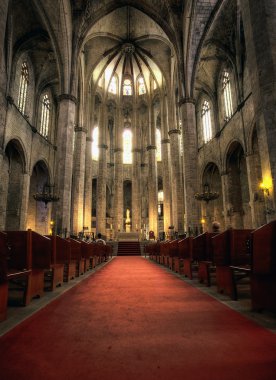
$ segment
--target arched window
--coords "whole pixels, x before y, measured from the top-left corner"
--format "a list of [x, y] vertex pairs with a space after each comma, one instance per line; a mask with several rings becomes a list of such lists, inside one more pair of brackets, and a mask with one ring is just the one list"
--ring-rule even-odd
[[210, 111], [210, 105], [208, 101], [206, 100], [205, 100], [202, 107], [201, 113], [203, 128], [203, 138], [205, 143], [212, 139], [212, 135], [211, 116]]
[[112, 93], [113, 94], [117, 94], [117, 80], [116, 76], [113, 76], [111, 80], [109, 85], [108, 92]]
[[126, 164], [132, 164], [132, 134], [130, 130], [128, 129], [126, 129], [123, 134], [123, 163]]
[[47, 94], [46, 93], [43, 97], [42, 101], [41, 116], [41, 120], [40, 131], [41, 135], [45, 137], [46, 139], [48, 136], [49, 121], [50, 113], [50, 102], [49, 98]]
[[93, 129], [92, 138], [93, 142], [92, 143], [92, 159], [97, 161], [99, 157], [99, 146], [98, 148], [99, 142], [99, 129], [100, 128], [96, 127]]
[[146, 89], [144, 79], [141, 75], [138, 80], [138, 94], [141, 95], [146, 94]]
[[225, 111], [225, 119], [226, 121], [230, 119], [233, 113], [232, 97], [231, 90], [230, 76], [228, 72], [226, 71], [224, 71], [222, 79], [222, 84], [224, 101]]
[[131, 96], [132, 94], [132, 83], [130, 79], [125, 79], [123, 83], [123, 95], [127, 96]]
[[22, 64], [21, 68], [21, 72], [19, 88], [18, 101], [18, 107], [21, 113], [24, 113], [26, 104], [27, 92], [28, 85], [29, 79], [29, 73], [27, 63], [24, 61]]
[[153, 84], [153, 89], [156, 90], [157, 88], [157, 83], [154, 79]]
[[156, 148], [157, 146], [156, 153], [156, 158], [158, 162], [160, 162], [162, 158], [161, 151], [161, 133], [159, 128], [156, 128]]

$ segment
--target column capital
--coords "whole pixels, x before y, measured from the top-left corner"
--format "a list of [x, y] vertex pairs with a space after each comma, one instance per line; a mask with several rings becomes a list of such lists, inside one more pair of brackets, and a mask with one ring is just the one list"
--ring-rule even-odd
[[151, 145], [147, 146], [146, 150], [147, 148], [147, 151], [153, 150], [156, 150], [158, 148], [154, 145]]
[[161, 144], [169, 144], [170, 143], [170, 139], [162, 139], [161, 142]]
[[82, 132], [87, 133], [88, 132], [87, 128], [78, 126], [77, 124], [74, 128], [74, 131], [77, 132]]
[[131, 151], [134, 153], [141, 153], [142, 150], [139, 148], [135, 148]]
[[180, 99], [178, 104], [180, 108], [183, 104], [191, 103], [195, 105], [196, 101], [191, 97], [185, 97]]
[[77, 98], [74, 96], [70, 94], [61, 94], [57, 96], [57, 101], [60, 102], [64, 100], [69, 100], [75, 103], [76, 105], [77, 103]]
[[114, 151], [114, 153], [121, 152], [123, 152], [123, 149], [121, 148], [115, 148]]
[[180, 135], [181, 133], [182, 132], [178, 129], [173, 129], [168, 132], [169, 135], [174, 134], [175, 134], [175, 133]]

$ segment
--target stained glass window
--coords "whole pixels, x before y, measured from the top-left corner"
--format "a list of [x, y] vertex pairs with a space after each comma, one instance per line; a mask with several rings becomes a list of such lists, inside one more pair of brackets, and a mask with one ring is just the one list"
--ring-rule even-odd
[[21, 113], [24, 113], [25, 111], [26, 101], [27, 95], [27, 91], [29, 79], [29, 74], [28, 67], [26, 62], [23, 62], [21, 68], [21, 72], [19, 88], [18, 101], [18, 107]]
[[156, 148], [157, 146], [156, 153], [156, 158], [158, 162], [160, 162], [162, 158], [161, 151], [161, 133], [159, 128], [156, 128]]
[[130, 79], [125, 79], [123, 83], [123, 95], [127, 96], [131, 96], [132, 94], [132, 83]]
[[97, 161], [99, 157], [99, 147], [98, 149], [99, 141], [99, 129], [100, 128], [96, 127], [93, 129], [92, 138], [93, 139], [92, 146], [92, 159]]
[[146, 93], [146, 89], [144, 79], [143, 77], [139, 77], [138, 82], [138, 94], [141, 95], [145, 94]]
[[123, 163], [126, 164], [132, 164], [132, 134], [130, 130], [126, 129], [123, 134]]
[[44, 136], [46, 139], [48, 136], [49, 121], [50, 113], [50, 102], [49, 98], [47, 94], [46, 93], [43, 97], [42, 101], [41, 118], [40, 132], [42, 136]]
[[115, 94], [117, 94], [117, 80], [116, 76], [113, 76], [111, 80], [109, 85], [108, 92]]
[[211, 119], [210, 106], [209, 102], [206, 99], [203, 104], [201, 114], [202, 118], [203, 130], [203, 138], [205, 143], [212, 139], [212, 130]]
[[223, 93], [225, 109], [225, 120], [229, 120], [231, 117], [233, 113], [232, 97], [231, 90], [231, 86], [229, 73], [226, 71], [224, 71], [222, 82]]

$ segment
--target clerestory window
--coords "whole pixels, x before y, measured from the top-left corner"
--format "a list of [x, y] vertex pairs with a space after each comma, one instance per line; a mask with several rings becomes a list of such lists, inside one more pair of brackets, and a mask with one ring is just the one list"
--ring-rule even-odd
[[203, 139], [205, 143], [212, 139], [212, 134], [211, 115], [210, 104], [206, 99], [203, 103], [201, 112], [203, 131]]
[[24, 114], [25, 110], [27, 94], [27, 91], [29, 79], [29, 72], [28, 67], [26, 62], [24, 61], [22, 64], [21, 69], [20, 82], [19, 86], [18, 103], [18, 107], [20, 111], [20, 112]]
[[157, 161], [160, 162], [162, 158], [161, 149], [161, 132], [159, 128], [156, 128], [156, 157]]
[[128, 129], [126, 129], [123, 133], [123, 163], [126, 164], [132, 164], [132, 132]]
[[99, 157], [99, 146], [98, 148], [99, 142], [99, 127], [95, 127], [93, 130], [92, 137], [92, 159], [97, 161]]
[[41, 135], [45, 137], [46, 139], [48, 136], [49, 123], [50, 113], [50, 102], [49, 98], [47, 94], [46, 93], [43, 97], [42, 101], [41, 116], [41, 120], [40, 131]]
[[231, 117], [233, 113], [232, 97], [231, 88], [230, 77], [229, 72], [225, 71], [224, 71], [222, 79], [222, 85], [224, 102], [225, 112], [225, 120], [228, 121]]
[[125, 79], [123, 83], [123, 95], [127, 96], [131, 96], [132, 94], [132, 83], [130, 79]]

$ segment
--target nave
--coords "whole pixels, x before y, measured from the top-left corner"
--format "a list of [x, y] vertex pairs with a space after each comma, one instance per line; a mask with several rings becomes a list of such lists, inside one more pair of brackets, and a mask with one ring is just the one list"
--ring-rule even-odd
[[164, 268], [142, 257], [115, 257], [114, 258], [80, 283], [0, 338], [0, 357], [1, 379], [5, 380], [22, 379], [104, 379], [121, 380], [133, 379], [184, 379], [182, 378], [209, 380], [223, 379], [268, 380], [275, 378], [276, 368], [276, 335], [214, 299]]

